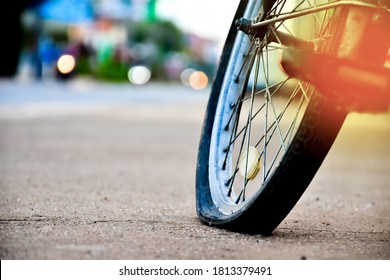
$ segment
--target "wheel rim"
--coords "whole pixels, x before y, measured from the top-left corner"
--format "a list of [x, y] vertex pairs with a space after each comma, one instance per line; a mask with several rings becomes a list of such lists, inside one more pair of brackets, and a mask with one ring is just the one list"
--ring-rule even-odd
[[[224, 214], [232, 214], [247, 206], [262, 190], [284, 156], [298, 128], [308, 103], [315, 90], [312, 86], [304, 82], [290, 79], [278, 68], [277, 59], [280, 55], [283, 48], [278, 32], [281, 31], [301, 38], [305, 40], [320, 39], [328, 44], [331, 40], [328, 33], [332, 25], [332, 13], [328, 11], [310, 16], [310, 22], [312, 26], [310, 34], [297, 34], [298, 26], [308, 20], [309, 16], [278, 23], [268, 29], [265, 37], [252, 40], [240, 31], [237, 35], [222, 85], [211, 138], [209, 165], [209, 179], [212, 198], [219, 211]], [[289, 11], [303, 9], [326, 1], [300, 1], [289, 7], [286, 5], [295, 1], [277, 1], [266, 17], [272, 17]], [[249, 1], [244, 17], [253, 19], [257, 17], [261, 9], [259, 1]], [[329, 48], [324, 44], [320, 45], [324, 48]]]

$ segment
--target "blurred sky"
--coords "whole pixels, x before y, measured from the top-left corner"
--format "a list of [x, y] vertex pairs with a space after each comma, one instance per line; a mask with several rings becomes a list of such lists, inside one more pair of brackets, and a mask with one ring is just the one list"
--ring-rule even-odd
[[162, 0], [158, 0], [157, 11], [160, 16], [164, 18], [174, 20], [183, 30], [197, 33], [209, 38], [217, 39], [218, 41], [223, 42], [226, 36], [232, 19], [239, 2], [239, 0]]

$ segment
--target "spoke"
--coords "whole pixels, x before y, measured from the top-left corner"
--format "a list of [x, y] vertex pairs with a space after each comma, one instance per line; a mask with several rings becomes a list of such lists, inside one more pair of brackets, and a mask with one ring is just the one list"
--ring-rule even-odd
[[[272, 94], [273, 95], [290, 79], [288, 78], [280, 82], [275, 83], [268, 88], [272, 89], [275, 88], [276, 86], [276, 88]], [[261, 90], [256, 92], [255, 94], [256, 96], [262, 94], [264, 94], [265, 93], [267, 89], [265, 88]], [[247, 98], [242, 99], [242, 103], [243, 102], [250, 99], [250, 97], [245, 97]]]
[[285, 142], [284, 144], [282, 133], [279, 122], [277, 118], [276, 111], [273, 101], [273, 100], [271, 97], [268, 86], [269, 76], [269, 59], [268, 52], [266, 52], [266, 57], [265, 61], [263, 56], [263, 73], [265, 77], [266, 88], [267, 90], [266, 91], [267, 99], [269, 99], [269, 102], [271, 106], [274, 116], [277, 128], [281, 143], [281, 147], [282, 146], [284, 151], [286, 151]]
[[268, 52], [272, 52], [277, 51], [284, 50], [284, 47], [282, 47], [277, 45], [273, 45], [268, 47]]
[[[323, 21], [321, 27], [319, 31], [318, 40], [322, 40], [320, 41], [320, 45], [316, 47], [316, 51], [320, 51], [323, 52], [324, 43], [332, 36], [328, 34], [327, 33], [328, 30], [333, 29], [334, 19], [334, 17], [330, 15], [330, 10], [326, 10], [325, 12]], [[334, 13], [336, 9], [334, 9], [333, 13]]]
[[[299, 105], [293, 121], [289, 127], [283, 141], [286, 142], [288, 136], [290, 135], [289, 143], [290, 145], [290, 141], [293, 135], [294, 128], [300, 111], [303, 104], [303, 96], [301, 96]], [[267, 179], [269, 175], [272, 170], [275, 163], [279, 156], [282, 149], [282, 146], [279, 146], [279, 147], [268, 169], [266, 176]], [[267, 146], [270, 141], [270, 138], [267, 143]], [[274, 128], [273, 133], [275, 130]]]
[[[225, 184], [227, 186], [229, 186], [228, 193], [227, 192], [228, 197], [231, 197], [232, 192], [233, 188], [234, 180], [236, 175], [239, 170], [236, 165], [236, 167], [235, 170], [233, 174], [227, 181]], [[238, 166], [238, 161], [237, 164]]]
[[264, 183], [266, 179], [266, 169], [267, 151], [267, 145], [268, 121], [268, 98], [266, 97], [265, 116], [264, 134], [263, 137], [265, 141], [264, 140], [263, 152], [262, 150], [263, 158], [263, 177], [262, 182]]
[[[269, 103], [269, 99], [270, 95], [269, 94], [269, 90], [267, 86], [266, 86], [265, 101], [264, 120], [264, 140], [265, 138], [263, 149], [263, 178], [262, 182], [264, 183], [265, 182], [266, 174], [266, 170], [267, 152], [267, 147], [266, 142], [267, 142], [268, 122], [268, 115]], [[269, 83], [267, 81], [268, 77], [268, 70], [267, 72], [264, 70], [265, 79], [266, 85]], [[264, 59], [263, 61], [263, 70], [264, 68]], [[265, 41], [267, 41], [266, 37], [265, 36]]]
[[[233, 129], [231, 135], [230, 133], [229, 143], [232, 143], [232, 139], [238, 137], [236, 136], [239, 119], [239, 115], [238, 113], [233, 115], [235, 115], [234, 129], [233, 127]], [[225, 157], [223, 162], [222, 169], [224, 170], [226, 169], [227, 159], [228, 161], [229, 152], [231, 148], [231, 144], [229, 144], [227, 148], [224, 150], [225, 154]]]
[[243, 189], [241, 189], [241, 191], [235, 201], [236, 205], [237, 204], [240, 202], [241, 198], [241, 197], [243, 194]]
[[[289, 127], [284, 139], [285, 142], [287, 138], [289, 135], [289, 139], [288, 142], [290, 145], [292, 137], [294, 134], [294, 129], [300, 112], [303, 104], [304, 99], [302, 95], [294, 118], [290, 126]], [[271, 171], [276, 161], [279, 156], [281, 149], [281, 147], [279, 147], [277, 152], [271, 164], [267, 174], [267, 178]]]
[[233, 109], [228, 121], [227, 124], [226, 124], [224, 129], [227, 131], [229, 128], [231, 122], [234, 116], [236, 116], [235, 112], [236, 112], [241, 102], [242, 95], [241, 93], [240, 97], [233, 106], [230, 106], [234, 108]]
[[[313, 49], [315, 41], [309, 41], [301, 39], [293, 35], [293, 33], [290, 29], [290, 28], [286, 26], [285, 21], [286, 20], [282, 20], [275, 28], [271, 24], [269, 27], [270, 32], [272, 33], [271, 37], [275, 37], [274, 38], [281, 46], [285, 45], [289, 46], [293, 46], [301, 48], [306, 48]], [[321, 26], [321, 31], [324, 24], [325, 20], [322, 20], [322, 22], [318, 19], [318, 15], [319, 14], [315, 13], [316, 19], [318, 21], [318, 25]], [[301, 6], [304, 2], [305, 1], [301, 1], [295, 8], [287, 13], [285, 14], [288, 14], [297, 10], [299, 6]], [[286, 33], [280, 31], [275, 31], [282, 27], [283, 27], [287, 33]], [[326, 9], [325, 14], [329, 13]], [[282, 35], [283, 39], [279, 37]], [[309, 5], [313, 6], [310, 2]], [[313, 33], [315, 29], [316, 28], [313, 28]], [[321, 35], [321, 32], [317, 33]], [[315, 36], [313, 36], [313, 39], [315, 39]], [[317, 6], [316, 4], [315, 7]]]
[[304, 40], [300, 38], [284, 32], [280, 31], [275, 31], [274, 28], [270, 28], [272, 34], [269, 35], [271, 41], [278, 44], [279, 47], [274, 49], [284, 50], [286, 46], [287, 47], [293, 47], [304, 50], [313, 50], [315, 45], [314, 40], [312, 41]]
[[253, 56], [251, 52], [254, 45], [254, 44], [253, 40], [252, 42], [249, 49], [247, 54], [245, 56], [244, 62], [242, 64], [240, 69], [236, 75], [234, 80], [236, 84], [237, 83], [239, 82], [239, 78], [250, 56], [251, 60], [249, 67], [250, 69], [253, 64]]
[[[295, 8], [290, 11], [284, 13], [280, 12], [277, 16], [287, 15], [292, 13], [298, 10], [298, 8], [307, 0], [300, 0], [302, 1], [298, 3], [295, 7]], [[284, 22], [284, 21], [285, 20], [281, 21]], [[286, 3], [286, 0], [285, 1]]]
[[304, 89], [302, 82], [303, 81], [298, 81], [298, 84], [301, 90], [304, 97], [305, 97], [306, 101], [309, 101], [309, 97], [307, 92], [306, 89]]
[[[244, 182], [243, 190], [242, 195], [242, 201], [245, 201], [245, 194], [246, 188], [248, 181], [247, 175], [249, 152], [250, 143], [251, 137], [252, 119], [253, 111], [254, 99], [256, 90], [256, 86], [258, 81], [259, 70], [260, 66], [259, 67], [260, 61], [260, 56], [257, 51], [256, 57], [256, 61], [255, 72], [253, 80], [252, 88], [250, 105], [248, 117], [247, 121], [248, 133], [247, 141], [246, 154], [246, 158]], [[263, 51], [264, 50], [260, 49], [262, 55]]]
[[293, 33], [290, 29], [290, 28], [287, 27], [283, 21], [281, 24], [281, 25], [287, 32], [288, 34], [294, 37]]
[[[298, 118], [299, 113], [304, 102], [303, 103], [304, 99], [303, 96], [301, 96], [298, 108], [292, 123], [291, 125], [292, 131], [294, 131], [296, 124], [296, 122]], [[288, 144], [289, 146], [292, 140], [293, 133], [291, 133], [288, 141]], [[309, 84], [308, 87], [310, 86]]]
[[[232, 189], [235, 176], [237, 173], [239, 169], [238, 170], [238, 165], [240, 161], [240, 156], [242, 153], [242, 149], [246, 138], [246, 134], [248, 133], [247, 140], [247, 144], [246, 151], [247, 149], [246, 165], [244, 181], [244, 185], [241, 192], [236, 201], [237, 205], [242, 196], [242, 201], [246, 200], [245, 199], [245, 192], [246, 186], [248, 182], [246, 175], [247, 174], [248, 160], [248, 154], [250, 142], [251, 134], [251, 125], [253, 118], [253, 105], [257, 80], [257, 76], [259, 76], [255, 74], [254, 80], [255, 80], [252, 86], [251, 100], [250, 111], [248, 115], [247, 123], [243, 129], [245, 131], [244, 134], [240, 149], [238, 158], [237, 159], [235, 171], [233, 175], [227, 182], [227, 184], [231, 184], [230, 185], [228, 192], [229, 197], [232, 193]], [[230, 149], [231, 144], [235, 141], [229, 143], [228, 149]], [[259, 47], [256, 48], [256, 53], [258, 53]], [[257, 58], [257, 64], [259, 63]], [[238, 136], [236, 135], [235, 140]], [[238, 116], [236, 119], [238, 120]], [[224, 160], [227, 160], [227, 156], [226, 159]], [[258, 68], [258, 66], [255, 67]], [[257, 54], [256, 57], [258, 56]]]
[[[319, 30], [319, 34], [322, 35], [324, 31], [325, 30], [326, 30], [329, 25], [329, 24], [332, 20], [332, 17], [329, 16], [329, 10], [326, 10], [325, 12], [321, 26]], [[326, 27], [325, 25], [326, 22]]]
[[[287, 1], [283, 0], [285, 1], [282, 1], [282, 4], [279, 9], [279, 15], [281, 13]], [[278, 6], [280, 4], [279, 2]]]
[[[274, 85], [278, 85], [278, 86], [271, 95], [272, 96], [278, 92], [289, 79], [290, 78], [288, 78], [281, 82]], [[234, 143], [241, 134], [241, 133], [245, 131], [245, 125], [236, 135], [232, 140], [233, 141], [230, 141], [227, 149]], [[265, 103], [255, 112], [257, 113], [253, 114], [251, 121], [263, 110], [266, 105], [266, 103]], [[266, 89], [263, 90], [257, 93], [265, 93]]]
[[[318, 17], [318, 13], [313, 13], [313, 15], [315, 19], [316, 20], [318, 25], [320, 26], [321, 24], [321, 22], [319, 18]], [[317, 5], [315, 0], [314, 5], [310, 3], [312, 2], [309, 0], [307, 0], [308, 4], [312, 7], [316, 7], [319, 5]]]
[[[284, 108], [277, 118], [279, 120], [281, 120], [283, 117], [288, 108], [292, 102], [299, 91], [298, 87], [297, 86], [291, 95]], [[269, 128], [267, 132], [268, 134], [273, 127], [273, 131], [269, 134], [271, 139], [274, 134], [276, 130], [276, 127], [274, 127], [276, 123], [276, 121], [274, 121], [269, 127]], [[255, 147], [259, 146], [260, 144], [264, 139], [264, 135], [263, 135], [256, 144]], [[267, 146], [269, 142], [268, 140], [267, 144]]]
[[[284, 6], [286, 2], [286, 0], [280, 0], [276, 3], [275, 3], [271, 10], [270, 9], [269, 13], [276, 13], [276, 9], [277, 10], [279, 5], [282, 3], [282, 6]], [[281, 9], [280, 10], [281, 12]]]
[[[308, 8], [296, 11], [297, 12], [291, 11], [286, 14], [282, 15], [278, 14], [278, 15], [264, 20], [259, 22], [254, 23], [250, 26], [254, 29], [266, 27], [272, 24], [286, 20], [321, 12], [325, 10], [332, 9], [344, 6], [364, 7], [371, 8], [379, 8], [372, 4], [361, 1], [357, 1], [343, 0], [339, 1], [335, 0], [337, 1], [333, 1]], [[378, 7], [384, 11], [390, 11], [390, 9], [382, 8]]]
[[245, 130], [243, 138], [241, 142], [239, 152], [239, 156], [237, 157], [235, 171], [233, 175], [228, 181], [230, 180], [231, 181], [226, 183], [230, 183], [229, 189], [228, 191], [228, 195], [230, 198], [233, 189], [233, 185], [234, 183], [235, 177], [239, 169], [238, 168], [239, 163], [240, 159], [240, 154], [241, 156], [242, 151], [245, 141], [247, 130]]
[[[236, 168], [233, 174], [225, 183], [226, 187], [230, 185], [229, 190], [229, 197], [231, 192], [232, 187], [232, 183], [234, 180], [234, 178], [238, 171], [237, 167], [239, 162], [239, 157], [236, 164]], [[285, 80], [274, 85], [273, 86], [279, 85], [278, 86], [272, 93], [271, 96], [278, 92], [289, 79], [285, 79]], [[235, 135], [233, 141], [231, 140], [228, 147], [227, 146], [226, 151], [228, 154], [228, 150], [232, 147], [231, 146], [239, 136], [240, 135]], [[265, 107], [265, 102], [258, 111], [252, 116], [252, 120], [256, 117], [259, 112]], [[293, 98], [294, 97], [290, 97], [290, 101], [289, 101], [281, 115], [279, 115], [280, 120], [281, 119], [289, 104]], [[260, 139], [260, 141], [254, 147], [258, 147], [262, 140], [264, 136]], [[275, 124], [274, 122], [270, 127], [268, 131], [269, 132]], [[238, 118], [236, 118], [236, 122], [235, 127], [237, 127], [238, 123]], [[245, 129], [246, 128], [243, 128], [240, 133], [241, 134]], [[226, 163], [227, 158], [227, 154], [225, 160]], [[264, 90], [260, 92], [265, 92], [265, 90]], [[273, 134], [272, 132], [271, 137]], [[233, 131], [232, 134], [233, 136]]]
[[284, 47], [279, 37], [279, 36], [273, 27], [270, 27], [270, 29], [273, 34], [273, 35], [277, 41], [277, 43], [281, 46], [283, 46], [279, 48], [283, 50], [284, 48]]
[[[225, 130], [227, 130], [229, 125], [230, 125], [232, 118], [235, 114], [235, 112], [238, 108], [244, 98], [245, 94], [245, 88], [243, 88], [240, 96], [237, 100], [235, 104], [234, 103], [233, 111], [225, 127]], [[239, 79], [239, 77], [247, 61], [248, 55], [247, 55], [239, 72], [236, 76], [235, 82], [238, 83]], [[249, 68], [253, 65], [254, 58], [252, 57], [255, 57], [251, 55], [251, 60]], [[250, 47], [251, 48], [253, 47], [253, 43]]]

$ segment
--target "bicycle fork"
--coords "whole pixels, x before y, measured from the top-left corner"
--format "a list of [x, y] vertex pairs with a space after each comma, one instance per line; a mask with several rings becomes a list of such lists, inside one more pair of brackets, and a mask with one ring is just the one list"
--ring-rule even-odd
[[281, 62], [282, 67], [289, 76], [305, 80], [315, 85], [322, 94], [329, 95], [336, 100], [336, 104], [341, 104], [349, 110], [363, 112], [380, 112], [387, 111], [390, 104], [390, 70], [388, 66], [390, 38], [390, 17], [388, 11], [370, 10], [359, 7], [350, 7], [342, 11], [341, 28], [333, 35], [340, 38], [337, 45], [336, 56], [314, 51], [318, 44], [311, 50], [304, 50], [291, 47], [284, 50]]
[[[288, 76], [308, 81], [318, 88], [320, 93], [335, 100], [335, 104], [339, 104], [348, 110], [362, 112], [382, 112], [387, 111], [390, 105], [390, 10], [386, 7], [374, 6], [361, 1], [335, 1], [302, 11], [294, 12], [283, 17], [287, 19], [332, 8], [341, 8], [334, 12], [337, 18], [338, 28], [332, 36], [334, 38], [317, 38], [311, 41], [306, 41], [286, 33], [277, 31], [276, 35], [270, 34], [269, 38], [285, 47], [281, 60], [281, 67]], [[275, 24], [277, 19], [271, 19], [256, 23], [243, 19], [237, 22], [238, 28], [254, 38], [258, 32], [264, 32], [264, 28], [271, 24]], [[330, 41], [332, 45], [331, 55], [321, 51]]]

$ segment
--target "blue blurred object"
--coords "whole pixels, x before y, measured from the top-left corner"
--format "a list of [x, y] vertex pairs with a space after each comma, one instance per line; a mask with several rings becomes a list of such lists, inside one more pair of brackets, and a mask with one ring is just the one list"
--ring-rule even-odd
[[40, 41], [39, 52], [42, 63], [47, 64], [49, 65], [54, 63], [57, 61], [61, 54], [61, 49], [55, 44], [51, 38], [42, 38]]
[[91, 0], [49, 0], [44, 3], [38, 8], [38, 12], [42, 19], [47, 20], [51, 20], [66, 24], [75, 24], [92, 21], [94, 16], [93, 8]]

